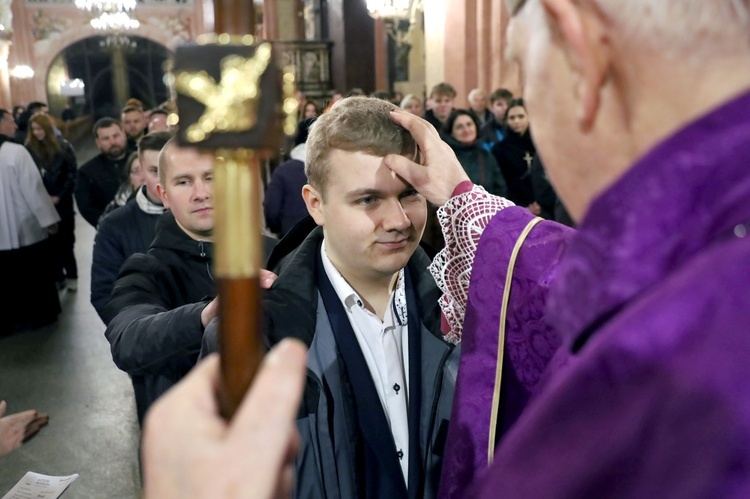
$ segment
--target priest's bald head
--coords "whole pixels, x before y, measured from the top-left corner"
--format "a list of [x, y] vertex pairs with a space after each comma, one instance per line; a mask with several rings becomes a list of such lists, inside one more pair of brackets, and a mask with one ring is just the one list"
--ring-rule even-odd
[[750, 87], [750, 0], [506, 0], [510, 17], [507, 35], [507, 56], [519, 63], [523, 77], [523, 93], [534, 128], [535, 143], [556, 189], [574, 217], [580, 220], [592, 199], [610, 185], [653, 146], [686, 124]]

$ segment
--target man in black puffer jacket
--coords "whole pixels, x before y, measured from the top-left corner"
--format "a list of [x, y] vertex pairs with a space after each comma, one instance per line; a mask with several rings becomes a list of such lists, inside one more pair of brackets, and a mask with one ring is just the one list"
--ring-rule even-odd
[[157, 225], [155, 238], [148, 253], [132, 255], [123, 265], [105, 313], [111, 320], [105, 333], [116, 365], [131, 376], [135, 392], [136, 404], [140, 424], [151, 403], [185, 375], [195, 365], [200, 349], [204, 328], [216, 312], [215, 287], [211, 269], [212, 260], [213, 202], [211, 185], [213, 177], [213, 156], [191, 149], [179, 147], [171, 140], [164, 148], [159, 158], [160, 183], [157, 189], [165, 207], [172, 211], [163, 214]]

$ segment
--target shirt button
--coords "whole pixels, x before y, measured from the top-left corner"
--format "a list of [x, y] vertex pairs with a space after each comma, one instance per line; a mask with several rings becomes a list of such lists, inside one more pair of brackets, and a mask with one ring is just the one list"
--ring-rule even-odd
[[357, 304], [361, 307], [363, 306], [363, 304], [361, 300], [357, 300]]
[[402, 461], [404, 454], [403, 452], [400, 448], [397, 454], [397, 455], [400, 461], [401, 459]]
[[397, 394], [398, 394], [401, 388], [399, 384], [397, 384], [397, 383], [393, 385], [393, 388], [396, 393]]

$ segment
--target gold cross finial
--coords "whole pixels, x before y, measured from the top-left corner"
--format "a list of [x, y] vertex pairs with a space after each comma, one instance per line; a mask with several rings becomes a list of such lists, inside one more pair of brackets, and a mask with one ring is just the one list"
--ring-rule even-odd
[[251, 129], [257, 122], [257, 110], [260, 97], [260, 79], [271, 61], [272, 50], [270, 43], [264, 43], [259, 46], [252, 57], [248, 58], [237, 55], [230, 55], [221, 60], [221, 78], [219, 84], [206, 71], [189, 72], [184, 70], [175, 76], [175, 91], [188, 96], [205, 105], [205, 110], [197, 122], [189, 126], [186, 132], [186, 137], [189, 142], [195, 143], [203, 141], [214, 132], [242, 132]]

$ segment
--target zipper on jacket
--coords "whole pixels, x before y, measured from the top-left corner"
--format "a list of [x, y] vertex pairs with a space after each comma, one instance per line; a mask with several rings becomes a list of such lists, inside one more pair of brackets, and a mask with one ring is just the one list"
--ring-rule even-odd
[[[199, 243], [200, 253], [200, 257], [205, 258], [207, 255], [205, 251], [205, 245], [204, 241], [200, 240]], [[205, 265], [206, 265], [207, 274], [211, 280], [211, 281], [215, 281], [211, 272], [210, 266], [210, 262], [206, 261]]]

